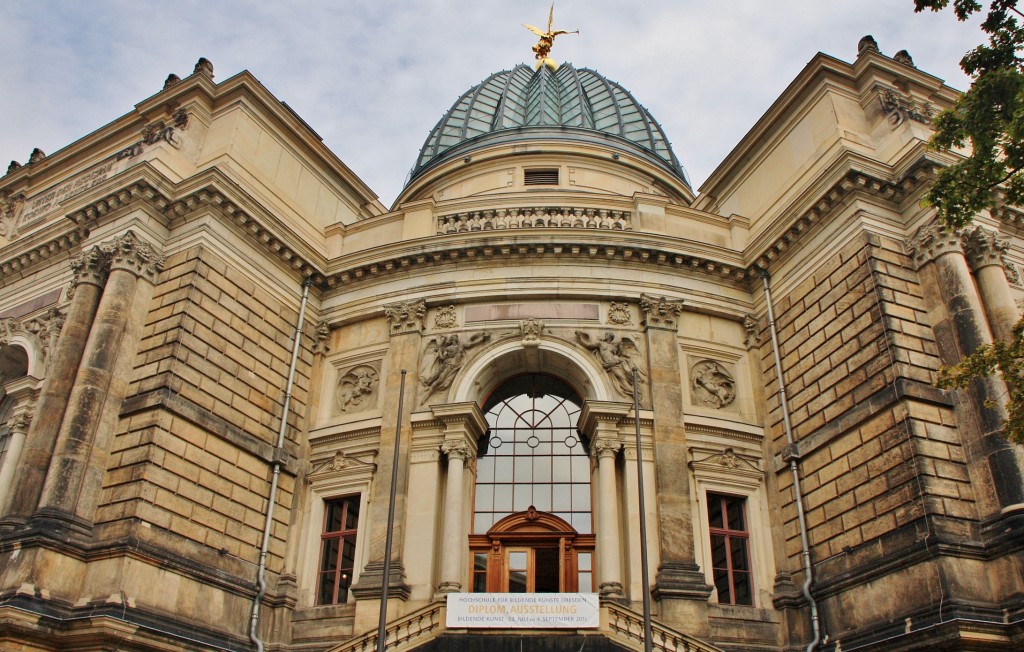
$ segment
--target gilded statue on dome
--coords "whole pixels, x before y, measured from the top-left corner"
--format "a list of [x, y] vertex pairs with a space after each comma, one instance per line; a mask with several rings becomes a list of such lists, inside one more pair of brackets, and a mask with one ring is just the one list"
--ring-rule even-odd
[[553, 45], [555, 38], [560, 35], [567, 34], [579, 34], [579, 30], [570, 31], [553, 29], [553, 11], [554, 3], [552, 3], [549, 13], [549, 18], [546, 31], [542, 31], [538, 28], [529, 24], [522, 25], [540, 37], [539, 42], [532, 47], [537, 61], [536, 68], [539, 70], [541, 66], [548, 66], [552, 71], [557, 70], [558, 64], [548, 56]]

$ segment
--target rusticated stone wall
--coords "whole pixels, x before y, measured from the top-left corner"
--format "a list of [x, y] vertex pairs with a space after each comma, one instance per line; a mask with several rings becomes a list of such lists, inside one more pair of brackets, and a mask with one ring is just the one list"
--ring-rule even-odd
[[[947, 397], [931, 385], [940, 362], [914, 267], [899, 241], [864, 232], [793, 289], [775, 298], [781, 353], [798, 454], [812, 554], [816, 567], [816, 586], [827, 594], [829, 583], [843, 573], [877, 570], [884, 556], [916, 544], [931, 528], [942, 527], [943, 518], [976, 519], [973, 494], [952, 408]], [[772, 447], [784, 521], [786, 567], [794, 571], [801, 567], [799, 538], [789, 465], [784, 462], [785, 442], [771, 350], [767, 345], [761, 350], [770, 410]]]
[[[159, 278], [114, 445], [97, 522], [106, 523], [134, 517], [185, 538], [249, 562], [257, 562], [270, 483], [271, 462], [279, 428], [297, 310], [257, 286], [238, 269], [200, 245], [169, 257]], [[291, 404], [285, 467], [281, 476], [270, 549], [270, 569], [280, 568], [295, 483], [297, 445], [293, 438], [302, 424], [310, 383], [312, 327], [307, 321]]]

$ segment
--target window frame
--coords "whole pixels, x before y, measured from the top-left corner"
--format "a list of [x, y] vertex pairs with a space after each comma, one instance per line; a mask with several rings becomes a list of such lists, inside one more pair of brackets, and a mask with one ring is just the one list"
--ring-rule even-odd
[[[705, 575], [706, 581], [713, 590], [710, 603], [733, 609], [771, 607], [772, 589], [775, 577], [775, 563], [772, 550], [773, 544], [764, 483], [763, 461], [757, 451], [737, 445], [732, 446], [708, 445], [698, 441], [690, 449], [691, 485], [694, 489], [691, 498], [697, 561]], [[725, 602], [719, 602], [717, 592], [714, 588], [714, 573], [712, 568], [711, 531], [708, 515], [707, 493], [730, 496], [744, 499], [746, 524], [749, 535], [747, 549], [751, 575], [752, 605], [735, 605]]]
[[[310, 484], [306, 501], [308, 509], [303, 519], [300, 549], [298, 553], [297, 577], [300, 588], [300, 603], [303, 607], [327, 609], [340, 607], [350, 609], [354, 607], [354, 601], [332, 605], [319, 605], [317, 592], [320, 566], [321, 536], [325, 522], [327, 501], [348, 496], [359, 496], [360, 514], [367, 515], [369, 507], [368, 500], [372, 471], [370, 466], [356, 465], [339, 469], [330, 464], [331, 459], [328, 455], [338, 452], [333, 449], [314, 458], [314, 470], [309, 477]], [[368, 536], [357, 536], [356, 543], [355, 566], [350, 585], [358, 584], [361, 571], [367, 557]], [[372, 456], [373, 451], [357, 449], [344, 451], [345, 456], [364, 460]]]
[[[712, 585], [717, 587], [716, 577], [723, 569], [728, 580], [729, 600], [723, 601], [721, 593], [717, 596], [719, 604], [735, 606], [754, 606], [754, 575], [750, 545], [750, 524], [746, 497], [710, 491], [706, 492], [705, 502], [708, 512], [708, 536], [711, 550], [714, 550], [713, 537], [724, 537], [726, 557], [726, 565], [724, 569], [714, 565], [714, 557], [710, 555], [708, 564], [712, 577]], [[744, 529], [740, 530], [729, 528], [728, 505], [730, 501], [735, 501], [742, 515]], [[736, 540], [742, 541], [747, 566], [747, 570], [737, 570], [734, 563], [732, 542]], [[736, 577], [740, 572], [747, 575], [749, 602], [737, 602], [736, 589]], [[720, 502], [723, 527], [715, 527], [710, 524], [710, 510], [714, 501]]]
[[[354, 582], [358, 553], [359, 516], [362, 512], [360, 494], [350, 494], [324, 500], [319, 552], [314, 585], [314, 606], [326, 606], [346, 604], [349, 600], [349, 590]], [[331, 505], [342, 503], [342, 512], [341, 523], [345, 524], [350, 508], [354, 505], [357, 510], [355, 527], [328, 531], [328, 519], [331, 513]], [[336, 540], [341, 542], [337, 548], [335, 568], [331, 571], [323, 570], [325, 548], [329, 542]], [[322, 595], [322, 581], [328, 571], [334, 574], [331, 593], [333, 599], [328, 602], [321, 601]], [[341, 563], [344, 558], [344, 542], [351, 538], [352, 552], [352, 566], [347, 568]], [[340, 583], [346, 569], [349, 572], [347, 584], [342, 591]]]

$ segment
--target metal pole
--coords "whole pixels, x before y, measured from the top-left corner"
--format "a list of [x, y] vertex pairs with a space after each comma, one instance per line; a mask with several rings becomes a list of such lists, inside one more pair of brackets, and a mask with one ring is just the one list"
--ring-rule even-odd
[[639, 511], [642, 591], [643, 597], [644, 647], [645, 652], [652, 652], [652, 634], [651, 619], [650, 586], [648, 563], [645, 503], [640, 424], [638, 389], [638, 369], [633, 367], [633, 402], [635, 421], [635, 428], [637, 455], [637, 473], [639, 504]]
[[384, 652], [385, 648], [387, 613], [387, 605], [393, 543], [393, 530], [398, 473], [400, 441], [405, 381], [407, 372], [403, 369], [401, 373], [400, 391], [396, 423], [393, 462], [391, 472], [390, 496], [388, 513], [384, 563], [376, 651]]

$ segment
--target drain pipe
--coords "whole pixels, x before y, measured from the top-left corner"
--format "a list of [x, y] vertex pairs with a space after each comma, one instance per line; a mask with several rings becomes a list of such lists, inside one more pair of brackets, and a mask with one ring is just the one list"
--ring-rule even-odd
[[770, 288], [770, 275], [766, 269], [757, 266], [758, 273], [763, 282], [765, 299], [767, 308], [768, 323], [778, 383], [778, 391], [787, 445], [786, 453], [793, 478], [795, 502], [800, 532], [805, 578], [802, 588], [802, 593], [809, 603], [813, 638], [806, 648], [806, 652], [812, 652], [818, 645], [821, 639], [821, 631], [817, 604], [809, 591], [813, 578], [806, 519], [803, 504], [798, 465], [799, 454], [793, 436], [774, 316]]
[[312, 276], [302, 283], [303, 291], [299, 313], [295, 329], [293, 348], [288, 377], [286, 383], [281, 423], [275, 448], [273, 454], [273, 472], [265, 519], [257, 576], [258, 592], [253, 601], [250, 620], [249, 637], [257, 652], [263, 652], [264, 644], [258, 635], [259, 616], [260, 604], [266, 593], [266, 563], [280, 473], [284, 456], [284, 445], [292, 393], [301, 341], [302, 327], [308, 301], [309, 289], [312, 284]]

